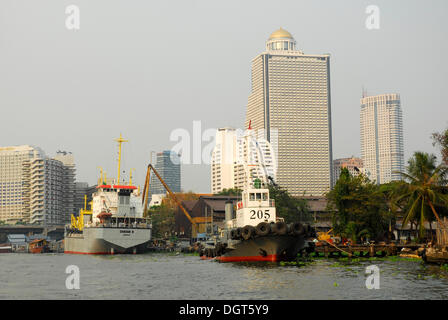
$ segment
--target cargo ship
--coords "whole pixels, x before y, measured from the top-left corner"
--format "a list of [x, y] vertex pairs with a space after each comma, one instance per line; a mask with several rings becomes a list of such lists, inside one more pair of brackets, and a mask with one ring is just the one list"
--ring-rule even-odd
[[146, 251], [148, 245], [151, 240], [151, 224], [149, 219], [144, 217], [141, 201], [141, 196], [137, 187], [132, 185], [132, 176], [130, 175], [129, 184], [120, 184], [121, 143], [126, 141], [121, 137], [115, 140], [119, 143], [119, 152], [117, 180], [112, 183], [107, 183], [101, 172], [100, 182], [92, 196], [92, 201], [88, 211], [86, 196], [84, 207], [76, 217], [72, 215], [70, 224], [65, 226], [64, 253], [71, 254], [107, 254], [140, 253]]
[[203, 249], [200, 254], [202, 259], [212, 258], [221, 262], [260, 261], [267, 261], [274, 262], [295, 260], [299, 252], [313, 246], [311, 239], [315, 234], [314, 229], [309, 225], [298, 222], [286, 224], [283, 219], [277, 217], [275, 203], [269, 197], [269, 189], [260, 187], [260, 183], [256, 183], [242, 192], [242, 200], [237, 203], [236, 215], [234, 213], [233, 204], [230, 200], [225, 206], [225, 227], [215, 241], [215, 246]]

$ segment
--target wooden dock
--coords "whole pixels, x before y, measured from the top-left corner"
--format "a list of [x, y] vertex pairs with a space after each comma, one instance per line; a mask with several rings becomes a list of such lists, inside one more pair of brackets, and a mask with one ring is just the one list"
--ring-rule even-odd
[[349, 257], [375, 257], [392, 256], [397, 255], [401, 252], [403, 248], [407, 248], [410, 251], [416, 252], [419, 248], [423, 248], [425, 246], [422, 244], [381, 244], [359, 245], [334, 245], [330, 243], [315, 246], [312, 251], [303, 254], [310, 254], [315, 256], [334, 257], [348, 256]]

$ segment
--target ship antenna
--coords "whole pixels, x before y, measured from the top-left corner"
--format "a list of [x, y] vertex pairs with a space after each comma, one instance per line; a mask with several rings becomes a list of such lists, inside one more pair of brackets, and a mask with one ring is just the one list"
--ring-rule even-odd
[[117, 141], [119, 146], [119, 151], [118, 166], [117, 183], [118, 184], [120, 184], [120, 174], [121, 156], [121, 144], [124, 142], [128, 142], [128, 140], [123, 139], [121, 134], [120, 132], [120, 137], [117, 139], [114, 140]]

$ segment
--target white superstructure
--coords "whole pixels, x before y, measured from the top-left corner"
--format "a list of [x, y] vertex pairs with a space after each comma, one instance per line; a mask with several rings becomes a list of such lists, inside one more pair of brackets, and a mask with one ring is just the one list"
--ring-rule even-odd
[[244, 190], [242, 193], [242, 200], [237, 203], [237, 207], [236, 218], [232, 221], [233, 223], [232, 227], [243, 227], [248, 225], [256, 227], [261, 222], [276, 222], [276, 210], [274, 201], [269, 198], [269, 189], [256, 189], [252, 187]]
[[137, 189], [135, 186], [115, 185], [99, 185], [97, 191], [93, 194], [92, 207], [92, 221], [94, 226], [101, 221], [98, 217], [101, 213], [109, 213], [112, 217], [135, 218], [143, 218], [143, 210], [141, 202], [141, 196], [137, 194]]

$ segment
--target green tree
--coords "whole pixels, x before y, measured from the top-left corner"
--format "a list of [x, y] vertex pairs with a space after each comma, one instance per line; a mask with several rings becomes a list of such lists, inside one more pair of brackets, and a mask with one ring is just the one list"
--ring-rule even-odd
[[[162, 200], [161, 206], [154, 206], [150, 208], [148, 212], [150, 217], [153, 228], [153, 234], [155, 238], [163, 238], [167, 235], [172, 235], [175, 229], [175, 215], [178, 210], [178, 206], [172, 197], [168, 196]], [[186, 200], [197, 200], [200, 196], [192, 192], [187, 193], [177, 193], [176, 197], [179, 202]]]
[[268, 187], [270, 194], [270, 198], [274, 200], [276, 209], [277, 216], [283, 218], [286, 223], [301, 221], [311, 221], [311, 216], [307, 201], [304, 199], [296, 198], [291, 196], [286, 189], [284, 189], [277, 185], [271, 182]]
[[236, 196], [241, 195], [242, 191], [241, 189], [237, 188], [231, 188], [227, 189], [225, 187], [222, 191], [214, 195]]
[[385, 198], [378, 185], [374, 184], [363, 173], [353, 177], [346, 168], [343, 168], [339, 177], [333, 189], [326, 195], [328, 202], [328, 210], [332, 213], [333, 227], [335, 233], [344, 237], [349, 238], [356, 242], [361, 239], [382, 239], [389, 226], [390, 219], [389, 212]]
[[430, 222], [436, 220], [443, 228], [444, 225], [440, 218], [439, 212], [448, 205], [447, 184], [447, 180], [448, 168], [443, 165], [436, 166], [436, 155], [421, 152], [415, 152], [412, 158], [408, 160], [407, 172], [399, 172], [405, 179], [401, 187], [402, 193], [398, 200], [407, 199], [408, 209], [405, 214], [403, 224], [404, 226], [410, 221], [417, 221], [420, 231], [420, 236], [423, 236], [424, 230], [424, 221]]
[[437, 145], [441, 148], [442, 160], [444, 164], [444, 165], [448, 166], [448, 127], [447, 129], [441, 133], [433, 133], [432, 136], [433, 142], [433, 146]]
[[166, 204], [162, 203], [160, 206], [156, 206], [152, 207], [149, 211], [153, 228], [153, 234], [155, 238], [163, 238], [166, 234], [170, 234], [173, 232], [175, 224], [175, 209], [170, 207]]

